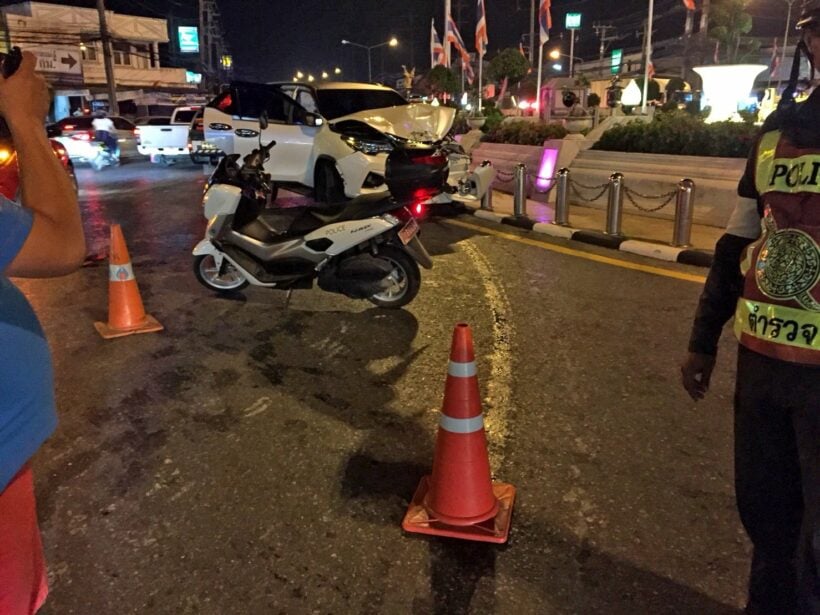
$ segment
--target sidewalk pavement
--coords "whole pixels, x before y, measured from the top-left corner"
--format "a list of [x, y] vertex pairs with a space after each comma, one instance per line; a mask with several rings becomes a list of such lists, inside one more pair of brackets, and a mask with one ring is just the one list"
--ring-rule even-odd
[[617, 237], [604, 234], [607, 210], [574, 205], [570, 206], [569, 218], [570, 226], [565, 227], [552, 224], [554, 217], [554, 205], [528, 199], [526, 203], [526, 217], [516, 218], [513, 214], [513, 198], [511, 194], [493, 191], [492, 211], [483, 210], [467, 204], [468, 211], [481, 218], [527, 229], [552, 236], [575, 240], [667, 261], [706, 267], [711, 265], [713, 247], [724, 231], [722, 228], [693, 224], [691, 234], [691, 245], [685, 248], [670, 246], [673, 235], [673, 220], [645, 216], [624, 212], [622, 227], [623, 236]]

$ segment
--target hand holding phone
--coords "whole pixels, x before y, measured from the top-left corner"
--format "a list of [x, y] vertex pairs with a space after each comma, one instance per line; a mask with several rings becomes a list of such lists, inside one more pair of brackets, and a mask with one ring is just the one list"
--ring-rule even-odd
[[0, 67], [0, 73], [4, 79], [9, 77], [15, 73], [19, 67], [22, 61], [22, 53], [20, 48], [15, 46], [12, 49], [10, 53], [4, 53], [0, 54], [0, 60], [2, 64]]
[[0, 73], [3, 77], [0, 81], [0, 115], [7, 121], [13, 132], [16, 124], [20, 126], [32, 123], [42, 124], [48, 115], [51, 97], [48, 87], [42, 76], [36, 73], [37, 58], [31, 52], [23, 52], [15, 46], [9, 54], [0, 54]]

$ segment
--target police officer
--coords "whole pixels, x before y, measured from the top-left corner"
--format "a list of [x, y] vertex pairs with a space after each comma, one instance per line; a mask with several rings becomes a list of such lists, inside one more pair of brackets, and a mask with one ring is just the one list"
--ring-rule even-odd
[[735, 404], [735, 455], [736, 493], [739, 515], [754, 547], [746, 611], [750, 615], [820, 615], [820, 359], [820, 111], [820, 87], [804, 103], [794, 103], [802, 53], [808, 57], [812, 73], [820, 56], [820, 1], [806, 7], [798, 23], [801, 35], [790, 82], [777, 111], [767, 120], [752, 151], [738, 189], [739, 199], [725, 232], [716, 245], [714, 260], [697, 310], [686, 359], [681, 369], [684, 388], [697, 401], [708, 389], [722, 327], [734, 315], [734, 329], [739, 342]]

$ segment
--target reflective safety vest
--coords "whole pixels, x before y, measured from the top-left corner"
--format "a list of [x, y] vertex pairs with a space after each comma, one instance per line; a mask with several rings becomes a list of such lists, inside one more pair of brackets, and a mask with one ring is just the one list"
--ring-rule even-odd
[[764, 206], [761, 238], [747, 248], [741, 267], [744, 278], [744, 288], [736, 309], [734, 329], [741, 344], [759, 353], [785, 361], [820, 366], [820, 212], [820, 146], [813, 148], [797, 148], [782, 137], [780, 131], [772, 131], [764, 134], [759, 143], [755, 176], [756, 187]]

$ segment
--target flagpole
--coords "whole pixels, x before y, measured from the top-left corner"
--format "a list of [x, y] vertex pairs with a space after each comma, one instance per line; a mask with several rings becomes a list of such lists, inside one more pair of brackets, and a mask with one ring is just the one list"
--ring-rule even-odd
[[451, 10], [451, 0], [445, 0], [445, 14], [444, 23], [445, 25], [443, 41], [444, 48], [445, 66], [449, 69], [451, 66], [451, 58], [449, 36], [449, 21]]
[[647, 104], [649, 73], [649, 69], [651, 61], [652, 37], [654, 10], [654, 0], [649, 0], [649, 12], [647, 25], [645, 58], [644, 77], [643, 91], [641, 113], [646, 114], [647, 112]]
[[479, 70], [478, 89], [478, 108], [479, 114], [481, 113], [483, 106], [483, 54], [479, 52], [478, 55]]
[[539, 119], [541, 116], [541, 90], [542, 74], [543, 54], [544, 44], [541, 43], [539, 37], [539, 47], [538, 64], [537, 81], [536, 104], [536, 109]]

